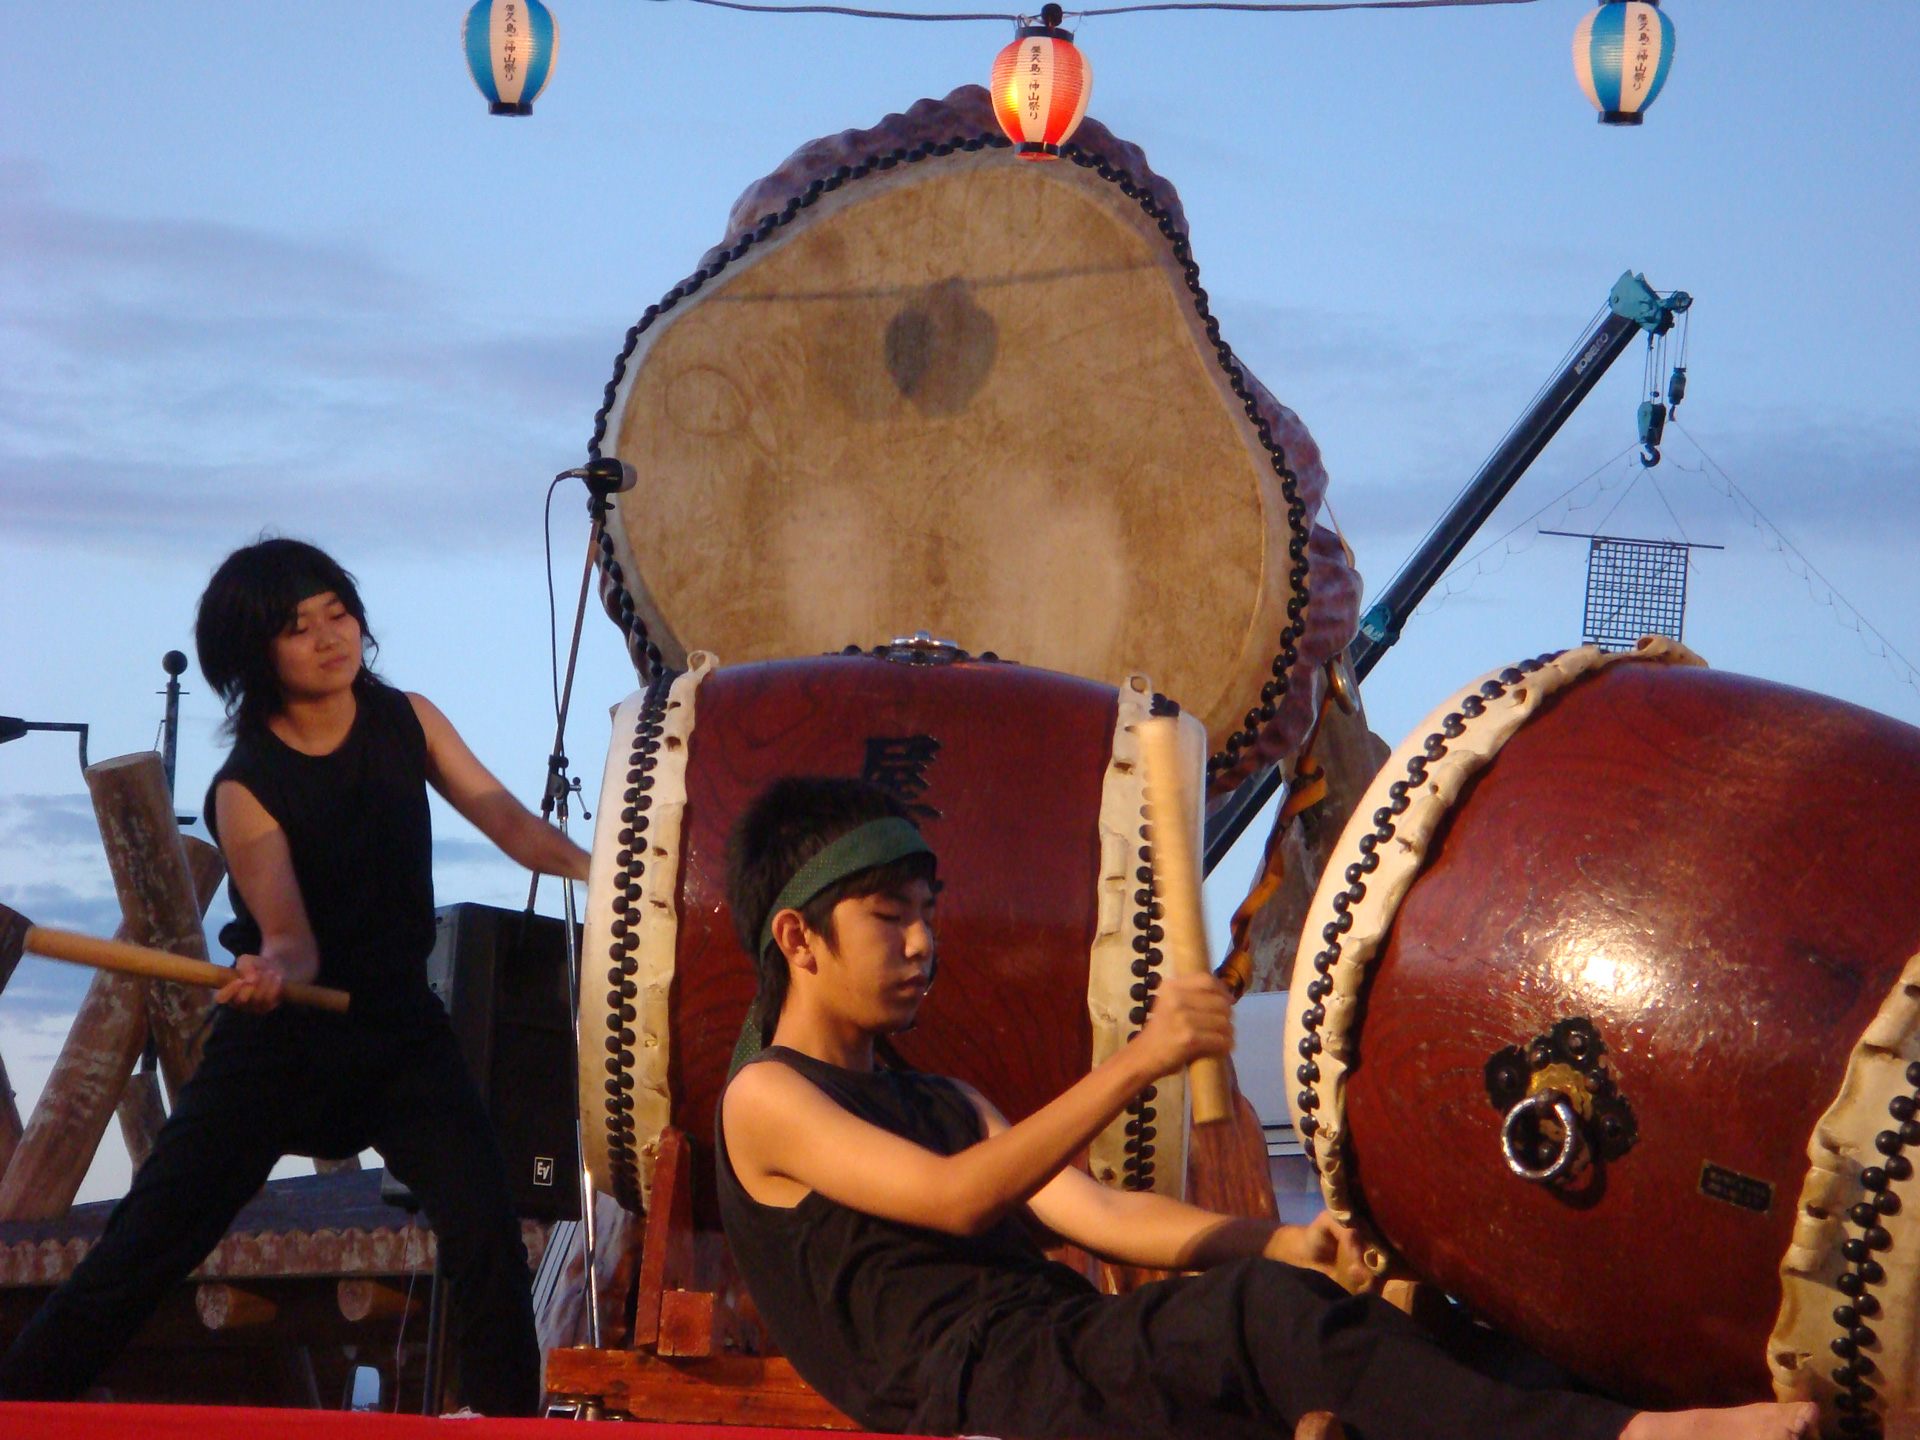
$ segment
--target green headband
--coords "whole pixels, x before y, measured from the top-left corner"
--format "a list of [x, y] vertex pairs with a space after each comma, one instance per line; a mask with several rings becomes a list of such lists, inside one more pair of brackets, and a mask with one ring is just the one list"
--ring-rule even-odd
[[862, 825], [834, 840], [805, 863], [784, 886], [768, 912], [761, 931], [759, 953], [763, 955], [773, 942], [773, 920], [784, 909], [801, 909], [827, 889], [852, 875], [892, 863], [911, 855], [935, 853], [909, 820], [888, 816]]
[[[779, 893], [763, 924], [758, 954], [763, 957], [772, 942], [773, 919], [783, 910], [801, 908], [832, 886], [853, 875], [888, 864], [911, 855], [935, 853], [911, 823], [898, 817], [887, 817], [861, 825], [828, 844], [800, 868]], [[729, 1079], [762, 1051], [762, 1018], [757, 1000], [745, 1019], [728, 1070]]]

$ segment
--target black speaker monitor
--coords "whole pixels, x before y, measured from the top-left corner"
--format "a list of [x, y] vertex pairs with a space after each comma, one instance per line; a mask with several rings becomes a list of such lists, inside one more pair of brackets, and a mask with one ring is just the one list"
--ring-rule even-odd
[[[563, 920], [467, 902], [436, 910], [437, 939], [428, 963], [429, 985], [447, 1008], [460, 1045], [492, 1117], [507, 1164], [516, 1212], [524, 1218], [552, 1221], [580, 1216], [579, 1163], [576, 1128], [576, 1064]], [[411, 1195], [389, 1175], [381, 1188], [386, 1199], [413, 1208]]]

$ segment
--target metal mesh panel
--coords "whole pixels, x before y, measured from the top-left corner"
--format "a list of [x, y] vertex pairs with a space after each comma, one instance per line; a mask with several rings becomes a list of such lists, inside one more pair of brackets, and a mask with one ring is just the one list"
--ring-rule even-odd
[[1583, 628], [1585, 641], [1608, 651], [1628, 650], [1644, 635], [1659, 634], [1680, 642], [1683, 634], [1690, 546], [1681, 542], [1637, 540], [1595, 536], [1591, 538]]

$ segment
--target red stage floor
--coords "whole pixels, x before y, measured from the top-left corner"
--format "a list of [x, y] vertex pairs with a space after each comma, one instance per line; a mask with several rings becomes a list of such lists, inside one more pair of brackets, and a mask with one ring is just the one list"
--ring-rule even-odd
[[[568, 1422], [553, 1420], [459, 1420], [284, 1409], [96, 1404], [0, 1403], [0, 1436], [7, 1440], [284, 1440], [494, 1440], [555, 1440], [555, 1427]], [[656, 1424], [626, 1427], [619, 1433], [652, 1440], [821, 1440], [822, 1432], [744, 1427]]]

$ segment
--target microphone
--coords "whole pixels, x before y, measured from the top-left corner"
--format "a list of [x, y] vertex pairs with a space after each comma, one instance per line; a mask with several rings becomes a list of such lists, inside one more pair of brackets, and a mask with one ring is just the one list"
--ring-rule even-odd
[[614, 457], [600, 457], [589, 461], [586, 465], [561, 472], [555, 479], [578, 479], [584, 482], [591, 493], [598, 498], [605, 498], [632, 490], [637, 483], [637, 472], [631, 464]]

